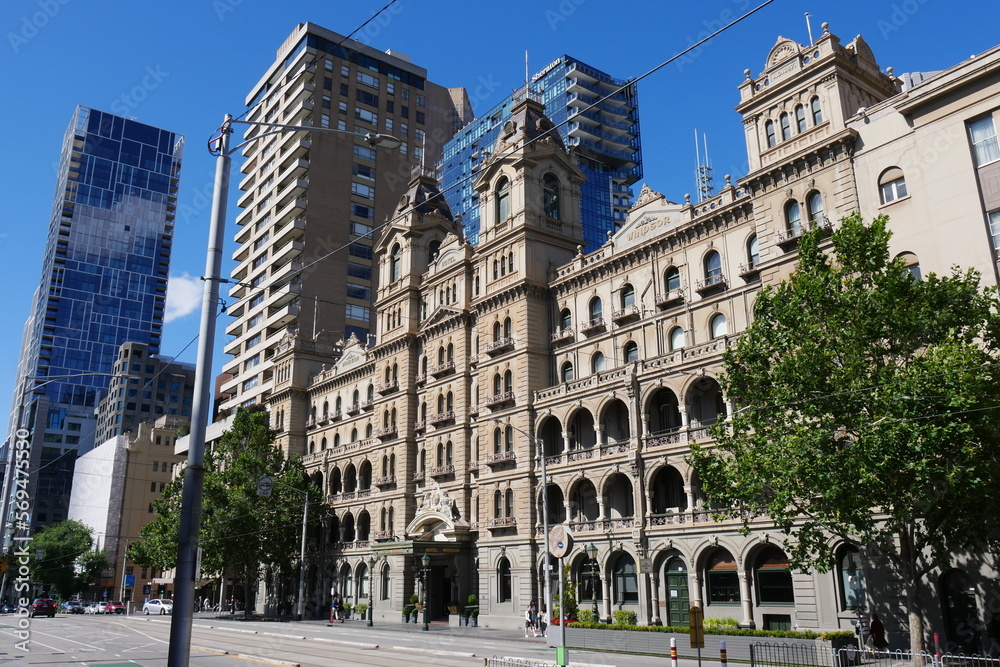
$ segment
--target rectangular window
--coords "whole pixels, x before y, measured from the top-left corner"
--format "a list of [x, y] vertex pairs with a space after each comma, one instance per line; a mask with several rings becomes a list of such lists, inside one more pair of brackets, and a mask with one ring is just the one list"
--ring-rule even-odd
[[347, 125], [345, 120], [338, 120], [337, 127], [338, 130], [343, 131], [347, 131]]
[[376, 158], [375, 150], [371, 148], [355, 144], [353, 153], [356, 158], [368, 160], [374, 162]]
[[341, 70], [341, 75], [344, 77], [349, 77], [350, 73], [349, 66], [347, 65], [342, 65]]
[[260, 343], [262, 339], [262, 334], [259, 333], [248, 339], [245, 345], [245, 349], [248, 350], [254, 347]]
[[325, 69], [328, 71], [333, 71], [333, 62], [330, 60], [325, 60], [324, 63]]
[[368, 180], [375, 181], [375, 168], [367, 165], [362, 165], [355, 163], [353, 166], [353, 175]]
[[371, 297], [371, 288], [362, 285], [351, 283], [347, 283], [346, 294], [347, 297], [366, 301], [370, 301]]
[[370, 237], [372, 231], [372, 227], [368, 225], [361, 223], [352, 222], [350, 230], [353, 235], [361, 237]]
[[349, 247], [349, 254], [353, 257], [358, 257], [356, 258], [371, 260], [373, 255], [372, 248], [366, 245], [358, 243], [352, 243]]
[[422, 146], [425, 142], [425, 132], [419, 129], [415, 129], [414, 136], [415, 142]]
[[394, 95], [395, 90], [395, 86], [394, 82], [390, 81], [389, 80], [386, 84], [386, 92], [391, 95]]
[[712, 570], [708, 572], [708, 597], [710, 603], [739, 605], [740, 603], [738, 575], [736, 571], [722, 571]]
[[370, 266], [366, 266], [352, 262], [348, 262], [348, 276], [354, 278], [371, 281], [372, 276], [372, 269]]
[[386, 112], [389, 113], [394, 113], [394, 101], [390, 100], [386, 100]]
[[420, 124], [425, 124], [425, 113], [417, 110], [416, 115], [416, 122]]
[[322, 101], [322, 109], [332, 109], [332, 99], [328, 96], [323, 96]]
[[409, 89], [405, 88], [401, 90], [401, 97], [403, 101], [408, 101], [409, 99]]
[[251, 309], [263, 303], [265, 296], [263, 293], [261, 293], [252, 298], [249, 305], [250, 309]]
[[1000, 252], [1000, 209], [998, 209], [987, 213], [994, 250]]
[[409, 117], [409, 107], [407, 106], [401, 106], [401, 111], [400, 113], [402, 118], [408, 119]]
[[417, 95], [416, 98], [416, 103], [417, 107], [424, 107], [426, 104], [426, 100], [424, 96], [422, 95]]
[[331, 117], [329, 114], [321, 114], [320, 126], [326, 128], [330, 127]]
[[385, 124], [385, 132], [390, 133], [393, 131], [394, 121], [392, 118], [385, 118], [384, 122]]
[[376, 95], [367, 91], [358, 89], [360, 90], [356, 90], [356, 100], [364, 104], [375, 107], [378, 107], [379, 103], [378, 95]]
[[255, 327], [259, 325], [263, 320], [263, 313], [259, 313], [249, 318], [247, 324], [247, 328], [250, 329]]
[[401, 123], [400, 130], [400, 134], [404, 137], [408, 136], [408, 124], [406, 123]]
[[349, 87], [347, 83], [341, 83], [340, 86], [340, 96], [345, 97], [349, 96]]
[[369, 319], [369, 309], [365, 307], [348, 304], [346, 306], [346, 317], [350, 319], [358, 320], [367, 322]]
[[1000, 147], [998, 143], [995, 126], [992, 116], [988, 116], [969, 124], [969, 132], [977, 167], [981, 166], [1000, 159]]
[[370, 75], [366, 73], [359, 71], [357, 75], [357, 82], [366, 86], [372, 87], [377, 90], [379, 89], [379, 82], [378, 78]]
[[370, 111], [364, 109], [356, 108], [355, 111], [355, 118], [358, 120], [378, 126], [378, 115]]
[[258, 377], [256, 376], [243, 382], [242, 389], [244, 392], [250, 390], [254, 388], [258, 385]]
[[332, 90], [332, 79], [328, 77], [324, 77], [323, 84], [324, 91], [325, 90]]
[[[374, 212], [373, 208], [359, 203], [352, 202], [351, 207], [351, 214], [355, 216], [364, 218], [369, 220], [373, 220]], [[353, 231], [353, 222], [352, 225], [352, 232], [360, 236], [367, 235], [372, 229], [366, 225], [362, 226], [367, 227], [368, 231], [362, 234]]]
[[344, 114], [348, 113], [347, 112], [348, 106], [347, 108], [347, 103], [343, 101], [341, 101], [338, 106], [339, 110], [339, 113]]
[[374, 188], [363, 184], [356, 183], [352, 183], [352, 193], [356, 195], [374, 200]]

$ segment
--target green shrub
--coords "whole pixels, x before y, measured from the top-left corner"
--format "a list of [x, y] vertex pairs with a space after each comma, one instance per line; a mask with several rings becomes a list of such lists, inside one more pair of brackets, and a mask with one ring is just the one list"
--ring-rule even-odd
[[627, 610], [614, 610], [612, 615], [614, 621], [614, 625], [620, 625], [635, 626], [637, 621], [637, 616], [635, 612]]
[[852, 631], [834, 631], [830, 632], [825, 632], [820, 635], [820, 639], [830, 641], [854, 639], [857, 635]]
[[725, 618], [705, 618], [703, 622], [703, 626], [705, 630], [726, 628], [731, 629], [739, 629], [739, 623], [736, 619], [729, 617]]
[[474, 606], [478, 605], [478, 596], [475, 594], [469, 594], [467, 598], [467, 605]]
[[343, 611], [345, 618], [350, 617], [352, 609], [352, 605], [349, 603], [345, 602], [344, 604], [343, 602]]
[[358, 603], [354, 608], [354, 612], [361, 618], [365, 618], [367, 613], [368, 605], [364, 603]]
[[402, 608], [402, 615], [405, 616], [410, 616], [413, 610], [413, 608], [412, 607], [407, 605]]
[[410, 604], [412, 605], [416, 604], [419, 600], [419, 595], [416, 593], [412, 593], [409, 599]]
[[595, 620], [594, 615], [592, 610], [588, 609], [580, 609], [578, 612], [578, 621], [581, 623], [590, 623]]
[[[722, 628], [709, 631], [706, 627], [706, 634], [722, 636], [739, 636], [785, 638], [806, 639], [820, 639], [821, 635], [812, 631], [770, 631], [747, 629], [736, 629]], [[652, 626], [629, 624], [614, 624], [610, 625], [597, 622], [576, 622], [572, 626], [576, 628], [611, 630], [624, 630], [648, 632], [661, 632], [675, 634], [688, 634], [690, 630], [688, 627]], [[838, 635], [842, 633], [827, 633], [833, 635]], [[845, 634], [854, 634], [849, 632]]]

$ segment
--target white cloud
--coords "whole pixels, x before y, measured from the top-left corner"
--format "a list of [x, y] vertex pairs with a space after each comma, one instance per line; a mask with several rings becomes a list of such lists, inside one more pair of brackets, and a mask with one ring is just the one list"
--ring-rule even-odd
[[183, 317], [197, 310], [201, 304], [203, 293], [203, 282], [200, 278], [191, 276], [186, 273], [179, 276], [175, 275], [169, 277], [166, 301], [166, 310], [164, 318], [165, 324]]

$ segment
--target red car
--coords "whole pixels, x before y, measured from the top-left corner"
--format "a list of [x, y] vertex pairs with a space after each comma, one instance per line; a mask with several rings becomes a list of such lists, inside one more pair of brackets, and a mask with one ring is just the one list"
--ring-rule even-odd
[[104, 613], [109, 614], [125, 614], [126, 610], [124, 603], [120, 601], [111, 601], [106, 603], [104, 607]]
[[38, 598], [33, 601], [29, 611], [29, 617], [42, 616], [48, 616], [54, 618], [58, 604], [53, 600], [46, 598]]

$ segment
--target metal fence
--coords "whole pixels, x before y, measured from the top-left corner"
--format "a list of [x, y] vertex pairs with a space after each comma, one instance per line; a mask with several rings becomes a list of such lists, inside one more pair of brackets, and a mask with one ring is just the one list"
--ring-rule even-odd
[[483, 663], [484, 667], [550, 667], [555, 663], [549, 662], [541, 662], [529, 660], [524, 658], [506, 657], [483, 657]]
[[907, 651], [897, 651], [858, 649], [852, 646], [835, 649], [813, 646], [758, 642], [750, 645], [750, 661], [752, 667], [1000, 667], [1000, 658], [954, 654], [937, 655], [928, 653], [912, 654]]

